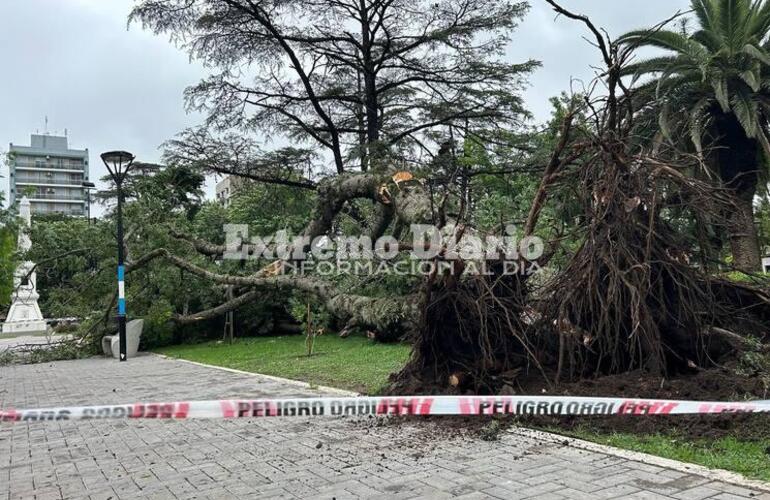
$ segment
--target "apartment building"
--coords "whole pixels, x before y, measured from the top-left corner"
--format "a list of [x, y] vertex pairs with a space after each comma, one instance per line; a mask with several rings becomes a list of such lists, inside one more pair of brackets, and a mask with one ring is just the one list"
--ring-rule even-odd
[[236, 191], [248, 183], [248, 180], [241, 177], [229, 175], [216, 184], [215, 191], [217, 200], [222, 206], [226, 208], [230, 206], [232, 196], [234, 195]]
[[25, 195], [30, 199], [32, 214], [50, 214], [57, 213], [75, 216], [85, 216], [87, 209], [87, 191], [82, 187], [89, 177], [89, 150], [69, 149], [68, 138], [60, 136], [31, 134], [30, 146], [10, 145], [9, 149], [10, 187], [10, 199], [11, 205]]

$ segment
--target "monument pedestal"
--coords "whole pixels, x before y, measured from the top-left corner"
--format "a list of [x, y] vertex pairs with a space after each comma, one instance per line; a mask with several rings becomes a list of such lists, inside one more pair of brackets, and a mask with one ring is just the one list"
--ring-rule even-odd
[[38, 305], [39, 295], [35, 288], [36, 275], [29, 272], [35, 266], [30, 262], [23, 262], [17, 270], [14, 283], [15, 287], [12, 297], [12, 304], [1, 333], [14, 335], [25, 334], [33, 335], [46, 333], [47, 326]]
[[[42, 334], [47, 333], [47, 326], [37, 302], [39, 298], [36, 288], [36, 279], [35, 264], [28, 261], [20, 264], [16, 270], [14, 278], [14, 290], [12, 294], [12, 304], [5, 322], [2, 326], [2, 333], [8, 335], [29, 334], [27, 335]], [[22, 253], [29, 251], [31, 244], [27, 231], [31, 224], [31, 213], [29, 200], [25, 197], [21, 200], [19, 211], [23, 224], [19, 231], [18, 246]]]
[[47, 324], [45, 320], [34, 320], [32, 321], [23, 321], [7, 322], [2, 325], [2, 334], [7, 335], [12, 335], [16, 336], [21, 335], [39, 335], [47, 333]]

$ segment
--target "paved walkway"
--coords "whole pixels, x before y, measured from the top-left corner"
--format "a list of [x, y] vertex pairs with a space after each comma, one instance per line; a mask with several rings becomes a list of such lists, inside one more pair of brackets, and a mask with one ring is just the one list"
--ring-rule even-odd
[[[448, 428], [435, 421], [366, 419], [298, 418], [168, 421], [97, 421], [0, 424], [0, 498], [90, 498], [94, 499], [153, 498], [438, 498], [677, 498], [682, 500], [742, 498], [770, 499], [766, 491], [748, 489], [695, 474], [620, 458], [604, 452], [583, 450], [525, 432], [504, 432], [498, 441], [487, 442]], [[318, 392], [269, 379], [208, 368], [148, 355], [122, 363], [103, 358], [0, 368], [0, 406], [19, 408], [161, 400], [310, 395]]]
[[44, 335], [38, 335], [32, 336], [28, 335], [11, 337], [6, 335], [0, 334], [0, 353], [5, 350], [24, 345], [46, 345], [64, 340], [68, 338], [68, 335], [54, 335], [50, 336]]

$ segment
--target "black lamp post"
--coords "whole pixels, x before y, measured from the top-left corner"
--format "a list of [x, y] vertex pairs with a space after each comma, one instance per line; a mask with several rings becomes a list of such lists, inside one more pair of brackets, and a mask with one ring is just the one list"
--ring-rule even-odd
[[93, 182], [85, 181], [82, 184], [83, 189], [86, 193], [87, 209], [88, 224], [91, 225], [91, 200], [90, 191], [97, 188]]
[[123, 151], [104, 152], [101, 157], [117, 187], [117, 229], [118, 263], [117, 273], [118, 279], [118, 319], [120, 358], [121, 362], [127, 360], [126, 333], [126, 309], [124, 277], [125, 273], [123, 262], [124, 258], [124, 242], [122, 212], [122, 185], [134, 160], [134, 156], [130, 153]]

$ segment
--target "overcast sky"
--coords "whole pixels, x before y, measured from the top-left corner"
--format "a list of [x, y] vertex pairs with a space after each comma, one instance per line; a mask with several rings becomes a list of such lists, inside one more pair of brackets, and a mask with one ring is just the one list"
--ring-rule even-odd
[[[44, 132], [46, 115], [49, 133], [62, 133], [67, 129], [72, 147], [89, 149], [92, 181], [107, 173], [97, 155], [109, 149], [126, 149], [144, 161], [158, 161], [160, 144], [185, 128], [199, 123], [201, 118], [184, 110], [182, 90], [206, 74], [204, 69], [162, 37], [157, 37], [134, 25], [127, 29], [126, 18], [135, 0], [0, 0], [0, 62], [2, 66], [0, 82], [0, 151], [7, 151], [8, 143], [28, 145], [30, 132]], [[580, 37], [586, 33], [583, 26], [563, 18], [557, 19], [544, 0], [531, 0], [532, 9], [513, 39], [508, 54], [512, 61], [539, 59], [543, 65], [534, 75], [526, 93], [527, 105], [539, 120], [547, 119], [549, 112], [548, 98], [569, 88], [571, 79], [590, 80], [593, 74], [590, 66], [598, 63], [598, 52]], [[590, 15], [593, 21], [615, 35], [637, 28], [648, 27], [687, 6], [689, 0], [563, 0], [564, 7]], [[0, 167], [0, 187], [8, 193], [7, 166]]]

